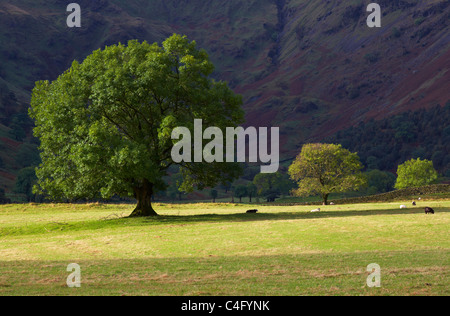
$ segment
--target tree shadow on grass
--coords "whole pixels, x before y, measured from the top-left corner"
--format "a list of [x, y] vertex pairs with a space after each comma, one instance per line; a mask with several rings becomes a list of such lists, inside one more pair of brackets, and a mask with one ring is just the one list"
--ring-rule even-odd
[[[426, 215], [423, 208], [416, 208], [412, 209], [398, 209], [370, 210], [332, 211], [326, 211], [314, 213], [302, 211], [292, 212], [268, 213], [263, 212], [254, 214], [239, 213], [231, 214], [213, 214], [191, 215], [184, 216], [182, 215], [163, 215], [156, 217], [143, 218], [143, 222], [151, 224], [187, 224], [207, 222], [244, 222], [265, 221], [288, 220], [317, 219], [325, 218], [354, 217], [358, 216], [399, 215], [424, 214], [422, 216], [434, 216], [432, 215]], [[450, 212], [450, 208], [443, 207], [435, 209], [436, 213]]]
[[124, 217], [109, 217], [102, 219], [77, 222], [54, 222], [24, 226], [16, 227], [6, 227], [0, 228], [0, 237], [10, 236], [55, 233], [62, 233], [72, 231], [92, 231], [105, 229], [118, 228], [159, 225], [174, 226], [190, 225], [200, 223], [237, 223], [267, 221], [281, 221], [354, 217], [363, 216], [378, 216], [423, 214], [424, 219], [428, 216], [438, 216], [439, 213], [445, 213], [450, 212], [450, 207], [435, 207], [436, 215], [426, 215], [423, 208], [399, 209], [355, 210], [333, 210], [316, 213], [312, 213], [304, 211], [288, 212], [278, 212], [249, 214], [243, 213], [221, 214], [183, 215], [164, 215], [153, 217], [134, 218]]

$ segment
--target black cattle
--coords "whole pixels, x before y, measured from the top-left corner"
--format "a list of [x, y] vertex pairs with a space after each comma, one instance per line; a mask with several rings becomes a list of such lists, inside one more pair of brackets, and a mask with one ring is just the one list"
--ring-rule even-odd
[[428, 207], [426, 207], [425, 210], [425, 214], [435, 214], [435, 212], [432, 208]]

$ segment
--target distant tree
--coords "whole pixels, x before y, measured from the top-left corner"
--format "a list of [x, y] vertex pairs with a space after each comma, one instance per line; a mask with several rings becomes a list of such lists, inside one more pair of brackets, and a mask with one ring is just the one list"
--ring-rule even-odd
[[450, 178], [450, 166], [449, 166], [444, 175], [446, 176], [444, 177]]
[[357, 190], [366, 184], [366, 180], [361, 171], [363, 167], [357, 154], [344, 149], [341, 145], [327, 144], [308, 144], [303, 146], [301, 153], [296, 158], [289, 168], [289, 174], [292, 180], [298, 182], [298, 189], [293, 191], [294, 195], [299, 196], [307, 196], [319, 193], [322, 197], [324, 204], [328, 204], [328, 197], [330, 193], [346, 192], [353, 190]]
[[9, 133], [13, 139], [19, 142], [22, 142], [26, 137], [26, 133], [23, 128], [23, 127], [17, 124], [13, 124], [10, 126], [11, 130], [10, 129]]
[[247, 193], [249, 197], [249, 202], [252, 203], [252, 199], [257, 193], [257, 187], [251, 182], [247, 184]]
[[242, 198], [248, 195], [247, 186], [243, 185], [238, 185], [235, 189], [235, 196], [239, 198], [240, 199], [240, 203], [242, 203]]
[[35, 171], [35, 167], [26, 167], [28, 168], [21, 169], [18, 174], [14, 189], [14, 193], [22, 194], [26, 195], [28, 201], [33, 202], [31, 201], [35, 201], [35, 195], [32, 190], [33, 187], [37, 181], [37, 179]]
[[257, 187], [257, 195], [266, 197], [269, 200], [274, 200], [280, 193], [280, 185], [283, 180], [282, 174], [278, 172], [276, 173], [261, 173], [256, 175], [253, 180], [253, 184]]
[[196, 188], [201, 190], [207, 187], [215, 187], [218, 183], [231, 182], [241, 174], [241, 167], [236, 163], [174, 162], [171, 153], [175, 142], [170, 135], [176, 127], [185, 127], [194, 135], [194, 119], [202, 119], [204, 126], [214, 126], [223, 129], [237, 126], [243, 122], [242, 97], [234, 93], [225, 82], [217, 81], [212, 78], [214, 67], [206, 52], [197, 48], [195, 41], [189, 41], [186, 37], [175, 34], [163, 42], [162, 46], [133, 40], [126, 45], [113, 45], [94, 52], [81, 63], [74, 61], [70, 69], [53, 82], [43, 81], [37, 83], [32, 94], [30, 115], [35, 121], [34, 135], [39, 138], [42, 162], [37, 171], [38, 181], [38, 191], [55, 199], [78, 199], [109, 198], [115, 195], [135, 197], [138, 204], [130, 216], [157, 216], [151, 204], [153, 193], [167, 188], [163, 179], [172, 165], [178, 165], [183, 176], [182, 191], [191, 192]]
[[2, 188], [0, 188], [0, 204], [6, 204], [11, 203], [11, 200], [8, 198], [6, 196], [5, 190]]
[[428, 160], [422, 160], [419, 158], [417, 159], [412, 159], [398, 166], [397, 174], [398, 176], [395, 186], [396, 189], [403, 189], [413, 187], [419, 187], [431, 184], [438, 178], [438, 174], [433, 165], [433, 162]]
[[278, 191], [282, 196], [289, 195], [292, 190], [297, 187], [296, 183], [290, 179], [289, 175], [285, 173], [281, 173], [280, 175], [281, 175], [277, 185]]
[[444, 166], [444, 162], [448, 153], [447, 154], [443, 151], [440, 150], [436, 151], [435, 151], [432, 156], [433, 165], [437, 167], [438, 168], [443, 168]]
[[183, 184], [183, 176], [179, 171], [174, 173], [169, 177], [168, 186], [166, 191], [166, 195], [173, 201], [173, 200], [178, 199], [178, 202], [182, 200], [185, 193], [181, 187]]
[[394, 184], [395, 186], [396, 179], [395, 175], [391, 173], [378, 170], [372, 170], [365, 173], [368, 183], [368, 188], [373, 188], [371, 193], [383, 193], [388, 192], [394, 189]]
[[218, 191], [214, 189], [213, 188], [210, 192], [210, 195], [213, 199], [213, 203], [215, 203], [215, 201], [218, 196]]

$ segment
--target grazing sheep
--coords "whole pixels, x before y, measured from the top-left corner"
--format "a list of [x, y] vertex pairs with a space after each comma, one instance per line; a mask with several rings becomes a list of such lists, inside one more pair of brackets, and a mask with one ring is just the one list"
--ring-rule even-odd
[[311, 213], [320, 212], [320, 208], [317, 209], [313, 210], [312, 209]]
[[254, 214], [258, 212], [258, 210], [256, 209], [252, 209], [254, 210], [249, 210], [245, 213], [249, 214], [252, 213]]
[[416, 206], [416, 202], [414, 200], [412, 203], [413, 206]]
[[330, 205], [335, 205], [335, 203], [331, 202]]
[[406, 205], [402, 205], [401, 204], [400, 209], [406, 209], [407, 208]]
[[425, 214], [435, 214], [435, 212], [432, 208], [428, 207], [426, 207], [425, 210]]

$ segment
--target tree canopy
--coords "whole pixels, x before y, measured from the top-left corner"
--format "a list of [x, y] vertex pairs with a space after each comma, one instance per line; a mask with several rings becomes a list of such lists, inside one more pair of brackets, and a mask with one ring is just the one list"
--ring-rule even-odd
[[[173, 129], [180, 126], [187, 127], [193, 132], [194, 119], [202, 119], [205, 126], [226, 127], [235, 127], [243, 122], [242, 97], [233, 93], [226, 83], [211, 79], [214, 67], [205, 51], [198, 49], [195, 41], [189, 41], [186, 37], [175, 34], [163, 42], [162, 46], [133, 40], [126, 45], [120, 44], [96, 50], [81, 63], [74, 61], [70, 69], [53, 82], [45, 81], [37, 82], [32, 94], [30, 115], [35, 121], [34, 135], [42, 141], [40, 147], [42, 162], [37, 170], [38, 184], [36, 190], [55, 199], [109, 198], [115, 195], [136, 197], [138, 204], [131, 216], [144, 216], [157, 215], [151, 205], [152, 193], [165, 188], [164, 178], [169, 167], [175, 164], [171, 158], [171, 150], [174, 145], [171, 135]], [[182, 188], [187, 191], [196, 188], [214, 187], [218, 182], [230, 182], [241, 173], [240, 167], [230, 163], [181, 163], [179, 165], [183, 178]]]
[[403, 189], [413, 187], [419, 187], [423, 186], [428, 185], [434, 182], [438, 177], [437, 171], [434, 169], [433, 162], [428, 160], [422, 160], [420, 158], [416, 159], [412, 159], [398, 166], [397, 175], [398, 175], [396, 184], [395, 185], [395, 189]]
[[358, 189], [362, 186], [366, 184], [366, 179], [361, 172], [363, 166], [360, 161], [358, 155], [345, 149], [341, 145], [327, 144], [305, 144], [301, 152], [290, 166], [288, 171], [291, 179], [298, 183], [298, 188], [292, 191], [295, 196], [307, 196], [317, 194], [322, 196], [324, 204], [328, 204], [328, 197], [330, 193], [344, 192]]

